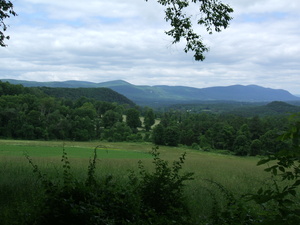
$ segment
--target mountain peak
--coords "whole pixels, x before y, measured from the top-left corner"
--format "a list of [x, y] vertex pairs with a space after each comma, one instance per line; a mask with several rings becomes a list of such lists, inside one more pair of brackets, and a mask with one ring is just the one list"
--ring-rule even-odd
[[110, 81], [99, 83], [97, 84], [100, 85], [103, 87], [115, 86], [128, 85], [133, 85], [128, 82], [123, 80], [113, 80], [115, 81]]

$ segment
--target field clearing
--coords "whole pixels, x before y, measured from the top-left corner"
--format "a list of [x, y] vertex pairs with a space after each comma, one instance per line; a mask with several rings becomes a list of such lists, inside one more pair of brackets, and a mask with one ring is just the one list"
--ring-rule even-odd
[[148, 158], [151, 156], [145, 152], [141, 152], [134, 150], [126, 150], [111, 148], [110, 146], [102, 145], [91, 146], [88, 144], [84, 145], [81, 143], [65, 143], [51, 142], [49, 143], [45, 142], [41, 142], [5, 141], [1, 141], [0, 150], [0, 156], [13, 156], [20, 157], [26, 154], [32, 157], [40, 157], [44, 158], [51, 157], [61, 157], [63, 148], [67, 153], [69, 158], [79, 158], [83, 159], [86, 158], [90, 158], [93, 154], [95, 147], [97, 147], [97, 154], [99, 158], [120, 158], [124, 159], [129, 158]]
[[[96, 166], [104, 173], [113, 173], [114, 171], [126, 173], [128, 169], [137, 169], [138, 161], [141, 160], [150, 170], [152, 165], [152, 157], [149, 153], [154, 146], [149, 143], [135, 143], [89, 142], [71, 142], [49, 141], [32, 141], [0, 140], [0, 165], [9, 164], [19, 167], [29, 167], [25, 154], [29, 155], [35, 163], [48, 170], [49, 164], [55, 167], [61, 166], [61, 158], [64, 147], [71, 162], [71, 167], [75, 170], [82, 170], [86, 168], [96, 146], [98, 146], [97, 151], [97, 157], [99, 162]], [[265, 179], [266, 175], [263, 171], [264, 167], [256, 165], [259, 157], [239, 157], [208, 152], [199, 151], [177, 147], [169, 147], [161, 146], [159, 150], [161, 157], [171, 162], [178, 159], [182, 153], [187, 152], [186, 161], [183, 167], [184, 171], [194, 172], [195, 179], [194, 183], [202, 179], [211, 179], [220, 182], [231, 189], [239, 191], [242, 189], [252, 189], [253, 185], [261, 182]]]
[[[71, 164], [71, 170], [74, 175], [79, 178], [84, 178], [86, 177], [89, 160], [93, 155], [94, 147], [99, 146], [97, 152], [97, 176], [101, 177], [111, 173], [117, 180], [126, 180], [129, 174], [128, 170], [138, 172], [138, 162], [140, 159], [148, 170], [153, 169], [152, 157], [149, 153], [154, 146], [150, 143], [137, 143], [87, 142], [38, 141], [0, 140], [0, 210], [9, 210], [16, 207], [15, 204], [19, 205], [19, 199], [29, 199], [34, 198], [35, 194], [39, 189], [39, 184], [35, 175], [24, 154], [28, 154], [34, 164], [38, 165], [41, 171], [51, 178], [58, 179], [62, 174], [62, 165], [61, 158], [64, 147]], [[186, 183], [186, 191], [188, 200], [191, 207], [195, 214], [205, 216], [210, 212], [211, 200], [208, 190], [213, 188], [206, 179], [212, 180], [221, 184], [237, 196], [247, 193], [256, 191], [266, 180], [268, 174], [263, 171], [264, 167], [255, 165], [260, 158], [254, 157], [239, 157], [208, 152], [199, 151], [180, 147], [164, 147], [159, 148], [161, 158], [167, 160], [171, 163], [179, 158], [182, 153], [187, 152], [186, 160], [183, 166], [183, 171], [194, 172], [195, 179]]]

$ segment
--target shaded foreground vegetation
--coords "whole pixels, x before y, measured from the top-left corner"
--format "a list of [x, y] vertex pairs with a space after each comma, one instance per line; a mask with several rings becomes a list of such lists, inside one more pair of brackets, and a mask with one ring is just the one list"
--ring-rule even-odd
[[[299, 192], [299, 139], [300, 123], [296, 122], [292, 128], [282, 136], [282, 140], [292, 142], [292, 148], [283, 150], [260, 161], [259, 164], [271, 163], [264, 169], [272, 175], [263, 174], [262, 169], [254, 166], [256, 158], [240, 158], [209, 153], [187, 150], [191, 159], [185, 160], [185, 153], [171, 164], [161, 157], [173, 158], [181, 152], [180, 148], [163, 148], [159, 153], [155, 147], [152, 152], [154, 167], [151, 166], [151, 162], [145, 158], [142, 162], [138, 163], [138, 168], [133, 169], [131, 160], [129, 164], [132, 172], [125, 172], [123, 168], [115, 173], [111, 163], [104, 172], [102, 165], [110, 162], [105, 160], [98, 162], [96, 149], [88, 164], [87, 175], [83, 175], [82, 169], [76, 162], [75, 171], [71, 170], [72, 164], [64, 150], [62, 158], [62, 172], [55, 165], [53, 173], [44, 163], [35, 164], [35, 160], [41, 160], [36, 156], [28, 159], [37, 177], [32, 177], [32, 169], [23, 165], [11, 164], [6, 160], [1, 162], [3, 168], [7, 169], [16, 168], [14, 172], [25, 175], [23, 186], [16, 185], [18, 181], [13, 182], [3, 179], [1, 183], [1, 196], [4, 200], [0, 203], [2, 224], [151, 224], [296, 224], [300, 222], [298, 190]], [[10, 207], [5, 206], [9, 200]], [[112, 164], [117, 165], [124, 160]], [[48, 157], [44, 162], [50, 162]], [[98, 164], [100, 169], [97, 173]]]
[[[84, 147], [81, 152], [77, 147], [65, 145], [62, 158], [62, 171], [56, 162], [62, 146], [51, 146], [56, 142], [52, 141], [41, 147], [38, 141], [28, 143], [28, 162], [24, 162], [24, 157], [19, 155], [27, 141], [1, 141], [0, 151], [1, 159], [0, 200], [1, 224], [186, 224], [299, 224], [299, 187], [300, 159], [299, 154], [300, 128], [299, 115], [294, 115], [289, 121], [287, 115], [260, 117], [246, 117], [233, 115], [205, 113], [193, 113], [189, 111], [173, 110], [166, 112], [155, 112], [149, 108], [144, 109], [89, 99], [84, 97], [75, 100], [64, 98], [54, 98], [42, 93], [37, 89], [27, 89], [21, 86], [0, 83], [0, 137], [15, 139], [61, 140]], [[258, 164], [265, 165], [267, 174], [262, 175], [262, 169], [253, 166], [255, 158], [238, 158], [230, 154], [242, 156], [266, 155]], [[89, 162], [87, 155], [98, 140], [103, 142], [95, 152], [93, 157]], [[152, 143], [162, 146], [159, 152], [154, 148], [151, 155], [147, 154]], [[188, 152], [189, 159], [185, 159], [182, 149]], [[71, 172], [71, 160], [77, 164]], [[127, 146], [123, 152], [119, 150], [120, 146]], [[216, 150], [229, 155], [215, 154]], [[175, 161], [171, 164], [162, 157]], [[73, 141], [95, 141], [81, 143]], [[36, 175], [32, 177], [32, 169], [30, 163]], [[136, 159], [144, 159], [139, 164]], [[152, 155], [153, 163], [148, 159]], [[120, 145], [115, 149], [110, 146]], [[36, 142], [38, 147], [31, 146]], [[134, 143], [142, 142], [134, 147]], [[276, 138], [283, 133], [280, 139]], [[124, 141], [119, 144], [115, 141]]]

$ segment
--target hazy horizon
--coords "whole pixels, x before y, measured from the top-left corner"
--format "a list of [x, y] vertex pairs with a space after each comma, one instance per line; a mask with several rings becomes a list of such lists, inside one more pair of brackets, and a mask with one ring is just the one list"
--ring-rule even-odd
[[[161, 84], [155, 85], [157, 84], [149, 85], [145, 84], [141, 85], [132, 83], [122, 79], [117, 80], [113, 80], [101, 82], [96, 82], [84, 80], [74, 80], [52, 81], [41, 81], [27, 80], [9, 79], [4, 79], [0, 78], [1, 82], [3, 80], [11, 80], [20, 81], [31, 82], [35, 82], [39, 83], [39, 82], [43, 83], [47, 83], [58, 82], [58, 83], [63, 82], [85, 82], [89, 83], [98, 84], [109, 82], [123, 81], [136, 86], [151, 86], [149, 87], [158, 86], [163, 85]], [[232, 84], [230, 85], [219, 85], [207, 87], [205, 87], [203, 88], [219, 87], [240, 86], [257, 86], [265, 88], [270, 88], [268, 87], [257, 84], [249, 84], [245, 85], [241, 84]], [[177, 86], [180, 87], [185, 87], [196, 88], [200, 89], [202, 88], [189, 86], [183, 85], [164, 85], [167, 86], [173, 87]], [[299, 94], [295, 93], [297, 94], [292, 93], [287, 90], [279, 88], [272, 88], [270, 89], [279, 90], [283, 90], [287, 91], [292, 95], [300, 97], [300, 92]]]

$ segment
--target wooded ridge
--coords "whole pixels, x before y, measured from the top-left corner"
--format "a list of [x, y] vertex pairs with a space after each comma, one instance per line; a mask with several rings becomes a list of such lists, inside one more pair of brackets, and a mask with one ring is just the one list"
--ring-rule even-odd
[[284, 101], [300, 101], [300, 98], [293, 95], [285, 90], [267, 88], [255, 85], [246, 85], [248, 86], [238, 85], [227, 86], [221, 87], [197, 88], [182, 86], [175, 86], [157, 85], [153, 86], [139, 85], [134, 85], [122, 80], [118, 80], [100, 83], [96, 83], [84, 81], [74, 81], [74, 80], [59, 82], [41, 82], [17, 80], [12, 80], [2, 79], [3, 82], [7, 81], [13, 84], [21, 84], [27, 87], [34, 87], [43, 86], [47, 87], [82, 88], [89, 88], [104, 87], [109, 88], [125, 96], [134, 102], [140, 105], [147, 105], [151, 106], [169, 104], [174, 104], [201, 101], [216, 101], [220, 100], [246, 102], [261, 102]]

